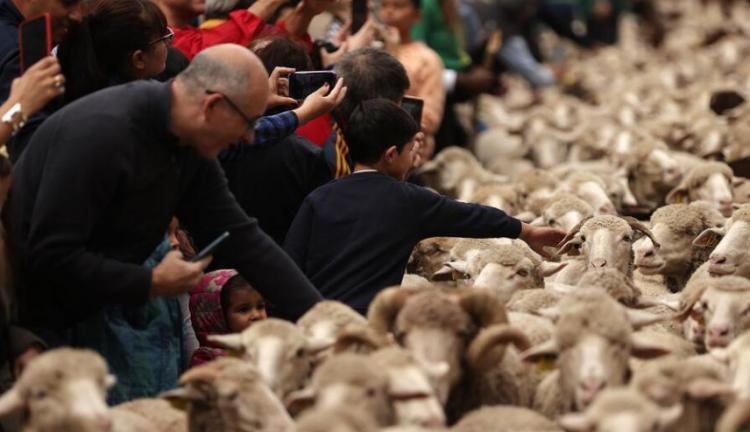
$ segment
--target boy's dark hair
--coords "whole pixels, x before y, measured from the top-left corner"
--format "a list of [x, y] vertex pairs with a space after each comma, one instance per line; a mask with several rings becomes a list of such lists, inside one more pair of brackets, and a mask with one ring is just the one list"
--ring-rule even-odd
[[378, 98], [384, 98], [397, 102], [401, 100], [410, 85], [410, 81], [402, 64], [394, 57], [383, 50], [371, 48], [364, 48], [346, 54], [336, 65], [335, 70], [338, 76], [342, 78], [347, 87], [346, 96], [335, 112], [338, 119], [346, 123], [354, 109], [363, 101]]
[[229, 304], [229, 300], [232, 292], [241, 290], [246, 289], [252, 290], [252, 287], [241, 275], [237, 274], [229, 279], [224, 285], [221, 290], [220, 298], [220, 302], [222, 310], [223, 310], [225, 314], [228, 310]]
[[361, 102], [353, 111], [343, 132], [351, 156], [354, 162], [368, 164], [377, 162], [389, 147], [394, 146], [401, 152], [406, 145], [420, 129], [410, 114], [393, 101], [381, 98]]
[[287, 67], [294, 68], [298, 71], [309, 71], [312, 67], [312, 63], [305, 47], [300, 43], [287, 36], [280, 36], [276, 35], [253, 40], [247, 47], [256, 54], [262, 62], [270, 75], [275, 67]]

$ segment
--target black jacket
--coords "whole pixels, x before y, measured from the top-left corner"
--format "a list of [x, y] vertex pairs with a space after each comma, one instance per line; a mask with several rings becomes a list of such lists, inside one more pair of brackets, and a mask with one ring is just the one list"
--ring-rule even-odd
[[107, 304], [140, 304], [148, 298], [151, 285], [151, 271], [141, 265], [162, 239], [172, 216], [177, 216], [194, 237], [198, 247], [203, 247], [225, 230], [231, 231], [231, 236], [216, 252], [215, 261], [235, 268], [272, 303], [283, 317], [296, 319], [321, 297], [287, 255], [241, 209], [227, 188], [226, 180], [217, 161], [205, 159], [190, 147], [181, 145], [170, 129], [171, 84], [142, 81], [106, 89], [80, 99], [54, 114], [40, 127], [15, 168], [13, 185], [7, 211], [11, 249], [13, 254], [21, 322], [29, 328], [60, 331], [85, 318]]

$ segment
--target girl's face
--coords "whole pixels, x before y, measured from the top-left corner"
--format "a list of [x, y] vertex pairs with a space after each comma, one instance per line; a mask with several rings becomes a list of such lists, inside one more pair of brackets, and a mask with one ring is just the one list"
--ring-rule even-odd
[[225, 316], [230, 333], [237, 333], [242, 331], [249, 327], [253, 322], [266, 319], [267, 315], [265, 307], [265, 302], [261, 296], [255, 289], [236, 289], [231, 292], [229, 296], [228, 306], [225, 312]]

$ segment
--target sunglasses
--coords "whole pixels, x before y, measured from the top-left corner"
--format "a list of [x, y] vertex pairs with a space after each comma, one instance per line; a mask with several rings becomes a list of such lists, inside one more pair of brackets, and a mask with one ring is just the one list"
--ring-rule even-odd
[[223, 93], [207, 89], [205, 94], [212, 95], [216, 94], [220, 95], [230, 108], [243, 119], [247, 126], [246, 135], [254, 131], [256, 122], [256, 120], [249, 117], [243, 112], [235, 102]]
[[149, 46], [152, 45], [156, 44], [160, 42], [164, 42], [168, 45], [171, 44], [175, 37], [175, 34], [171, 27], [167, 27], [167, 34], [153, 41], [149, 42]]

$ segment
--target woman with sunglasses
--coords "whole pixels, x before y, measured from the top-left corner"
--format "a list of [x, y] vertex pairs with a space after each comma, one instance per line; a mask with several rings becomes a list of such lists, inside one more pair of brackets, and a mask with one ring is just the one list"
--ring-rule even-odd
[[135, 80], [156, 78], [165, 69], [169, 46], [174, 37], [174, 32], [166, 25], [166, 19], [160, 9], [151, 0], [94, 0], [86, 5], [83, 23], [73, 28], [59, 48], [58, 54], [63, 72], [67, 79], [65, 98], [67, 103], [106, 87]]

